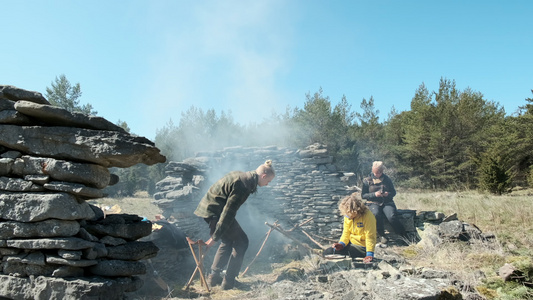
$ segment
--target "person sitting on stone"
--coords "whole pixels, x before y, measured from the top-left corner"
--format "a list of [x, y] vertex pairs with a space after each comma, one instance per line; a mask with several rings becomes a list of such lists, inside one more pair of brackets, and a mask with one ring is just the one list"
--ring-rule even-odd
[[380, 243], [384, 244], [388, 242], [385, 236], [384, 222], [384, 218], [387, 218], [393, 229], [401, 238], [406, 238], [406, 232], [401, 222], [398, 220], [397, 209], [393, 199], [396, 194], [396, 190], [390, 177], [383, 173], [385, 169], [385, 166], [382, 161], [374, 161], [372, 167], [371, 175], [363, 179], [363, 187], [361, 193], [361, 197], [366, 200], [366, 204], [376, 218], [377, 224], [377, 231]]
[[337, 254], [344, 255], [348, 255], [353, 259], [358, 258], [363, 258], [364, 263], [369, 263], [373, 260], [376, 241], [376, 220], [374, 216], [370, 211], [363, 203], [358, 193], [354, 193], [343, 198], [339, 203], [338, 208], [340, 212], [344, 217], [343, 227], [343, 231], [338, 243], [334, 243], [331, 247], [324, 250], [323, 255]]
[[[244, 255], [248, 247], [249, 241], [247, 236], [235, 218], [239, 208], [247, 199], [249, 195], [256, 192], [258, 186], [262, 187], [267, 185], [274, 179], [275, 175], [271, 160], [267, 160], [265, 163], [256, 168], [256, 170], [247, 172], [234, 171], [227, 174], [212, 185], [200, 202], [194, 213], [198, 216], [202, 218], [208, 223], [210, 231], [210, 238], [206, 243], [208, 247], [212, 246], [215, 242], [220, 240], [221, 243], [215, 255], [211, 268], [211, 273], [208, 277], [208, 284], [212, 287], [221, 283], [221, 289], [226, 290], [234, 288], [237, 283], [235, 277], [239, 274], [243, 261]], [[222, 279], [221, 272], [227, 267], [225, 276]]]

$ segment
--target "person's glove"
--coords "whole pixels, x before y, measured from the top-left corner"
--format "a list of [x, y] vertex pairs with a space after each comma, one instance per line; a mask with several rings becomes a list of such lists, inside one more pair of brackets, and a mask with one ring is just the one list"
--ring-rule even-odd
[[341, 243], [334, 243], [333, 245], [333, 249], [334, 247], [336, 251], [339, 251], [343, 249], [344, 247], [345, 246]]

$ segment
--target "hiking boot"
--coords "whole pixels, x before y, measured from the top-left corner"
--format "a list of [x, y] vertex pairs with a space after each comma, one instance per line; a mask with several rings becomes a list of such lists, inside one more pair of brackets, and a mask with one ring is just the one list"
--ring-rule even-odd
[[222, 282], [221, 288], [222, 290], [226, 290], [233, 289], [235, 285], [235, 278], [229, 278], [226, 276], [225, 276]]
[[208, 276], [207, 283], [210, 287], [215, 287], [213, 286], [219, 285], [222, 283], [223, 279], [220, 274], [221, 273], [212, 273]]
[[225, 276], [222, 282], [221, 289], [223, 290], [227, 290], [231, 289], [236, 288], [240, 289], [246, 287], [246, 285], [238, 281], [234, 278], [233, 278], [226, 276]]

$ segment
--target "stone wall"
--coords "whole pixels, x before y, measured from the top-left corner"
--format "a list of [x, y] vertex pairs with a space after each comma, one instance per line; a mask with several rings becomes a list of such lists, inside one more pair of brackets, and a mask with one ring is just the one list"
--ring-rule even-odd
[[158, 249], [152, 242], [137, 241], [152, 232], [151, 223], [142, 221], [141, 217], [127, 214], [105, 215], [101, 209], [87, 203], [86, 200], [104, 197], [102, 189], [120, 180], [107, 169], [113, 167], [125, 168], [140, 163], [149, 165], [165, 162], [165, 158], [150, 140], [129, 134], [121, 128], [102, 118], [71, 112], [53, 106], [39, 93], [0, 84], [0, 298], [23, 299], [123, 299], [125, 293], [139, 289], [143, 282], [137, 276], [146, 273], [146, 267], [141, 260], [156, 256]]
[[[303, 149], [295, 149], [272, 146], [268, 147], [233, 147], [218, 151], [198, 153], [195, 157], [179, 162], [169, 162], [166, 168], [166, 178], [156, 184], [157, 192], [154, 196], [154, 203], [164, 211], [164, 216], [175, 220], [175, 224], [189, 236], [197, 238], [206, 238], [206, 223], [194, 216], [193, 211], [209, 186], [226, 173], [232, 170], [251, 171], [268, 159], [272, 159], [276, 174], [275, 179], [266, 187], [259, 187], [256, 195], [251, 195], [237, 214], [237, 219], [257, 222], [255, 226], [259, 228], [266, 222], [272, 223], [276, 221], [284, 228], [288, 229], [307, 220], [313, 219], [301, 227], [308, 233], [318, 237], [337, 239], [342, 232], [342, 218], [337, 210], [338, 201], [343, 197], [357, 191], [354, 173], [338, 171], [333, 163], [333, 159], [324, 145], [315, 144]], [[402, 211], [402, 216], [408, 230], [415, 232], [414, 221], [416, 211]]]

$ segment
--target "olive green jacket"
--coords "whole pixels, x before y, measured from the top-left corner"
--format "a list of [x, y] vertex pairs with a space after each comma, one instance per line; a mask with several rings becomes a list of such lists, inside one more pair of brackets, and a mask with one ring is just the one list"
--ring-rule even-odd
[[258, 174], [254, 171], [246, 172], [234, 171], [227, 174], [212, 185], [206, 194], [201, 200], [194, 213], [196, 215], [203, 218], [218, 218], [216, 228], [211, 238], [216, 241], [220, 239], [235, 219], [237, 211], [240, 207], [247, 199], [250, 194], [255, 192], [258, 184]]

